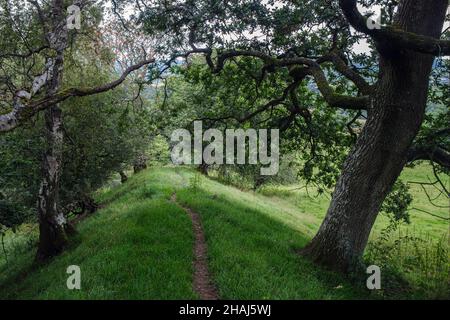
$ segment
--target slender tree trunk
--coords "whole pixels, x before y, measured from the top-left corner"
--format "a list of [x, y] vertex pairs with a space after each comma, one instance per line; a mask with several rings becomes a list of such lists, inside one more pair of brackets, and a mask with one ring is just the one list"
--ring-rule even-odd
[[[381, 53], [379, 83], [366, 124], [353, 149], [343, 165], [342, 174], [337, 183], [328, 212], [317, 234], [307, 247], [303, 249], [303, 253], [319, 263], [339, 271], [348, 272], [358, 265], [367, 243], [373, 225], [383, 202], [405, 165], [408, 151], [422, 123], [425, 111], [429, 78], [434, 57], [406, 50], [400, 50], [391, 47], [389, 43], [381, 43], [378, 48]], [[395, 24], [404, 30], [438, 38], [442, 29], [448, 0], [435, 0], [430, 3], [420, 0], [407, 0], [402, 2]]]
[[[45, 135], [47, 143], [45, 154], [43, 158], [42, 169], [42, 183], [39, 191], [38, 202], [39, 227], [40, 231], [39, 244], [36, 259], [43, 260], [56, 255], [63, 251], [67, 244], [69, 235], [74, 231], [73, 227], [67, 222], [62, 211], [59, 207], [59, 190], [62, 165], [63, 139], [63, 122], [62, 111], [57, 103], [45, 111]], [[53, 0], [52, 5], [51, 21], [52, 29], [46, 36], [49, 46], [56, 52], [55, 56], [48, 60], [52, 65], [50, 74], [51, 78], [46, 86], [46, 94], [52, 95], [58, 92], [61, 86], [63, 78], [64, 60], [64, 53], [67, 46], [67, 28], [64, 13], [64, 5], [62, 0]]]
[[208, 164], [207, 164], [203, 161], [201, 162], [203, 163], [199, 165], [198, 168], [197, 168], [200, 173], [206, 176], [208, 176], [208, 166], [209, 168]]
[[126, 174], [123, 170], [120, 170], [119, 173], [121, 178], [121, 182], [122, 184], [126, 182], [128, 179], [127, 175]]
[[39, 224], [40, 233], [37, 259], [42, 260], [57, 255], [67, 246], [68, 236], [73, 230], [67, 222], [62, 211], [59, 208], [59, 188], [62, 158], [63, 133], [61, 128], [62, 122], [62, 113], [60, 107], [56, 105], [45, 111], [45, 124], [47, 143], [47, 150], [43, 158], [42, 171], [42, 181], [39, 193], [38, 202]]

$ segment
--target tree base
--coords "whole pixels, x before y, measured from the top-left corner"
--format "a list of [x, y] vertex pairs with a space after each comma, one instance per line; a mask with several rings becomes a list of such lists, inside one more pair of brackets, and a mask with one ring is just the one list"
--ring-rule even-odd
[[298, 252], [301, 256], [305, 257], [315, 263], [330, 270], [348, 275], [354, 274], [360, 272], [363, 264], [361, 259], [353, 255], [346, 254], [340, 250], [336, 250], [336, 247], [332, 247], [335, 249], [330, 251], [330, 246], [324, 248], [317, 240], [313, 239], [312, 241]]
[[68, 247], [69, 243], [69, 238], [77, 234], [76, 229], [69, 223], [65, 223], [62, 227], [52, 228], [54, 227], [40, 223], [40, 233], [38, 249], [36, 255], [35, 260], [38, 262], [44, 262], [52, 258], [59, 255]]

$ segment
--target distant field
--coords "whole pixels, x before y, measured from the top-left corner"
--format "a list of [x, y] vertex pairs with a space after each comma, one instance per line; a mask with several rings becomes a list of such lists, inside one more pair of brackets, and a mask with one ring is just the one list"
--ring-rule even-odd
[[[410, 191], [413, 196], [413, 201], [409, 211], [411, 218], [411, 225], [403, 224], [401, 227], [401, 232], [407, 232], [416, 234], [424, 238], [430, 238], [434, 240], [439, 240], [448, 235], [449, 231], [449, 221], [432, 216], [426, 212], [448, 219], [450, 216], [449, 205], [450, 207], [450, 200], [445, 194], [441, 194], [437, 189], [431, 186], [425, 186], [429, 195], [433, 200], [434, 205], [429, 201], [421, 186], [417, 184], [409, 183]], [[300, 185], [294, 185], [292, 186], [271, 186], [263, 188], [261, 192], [263, 195], [274, 197], [275, 202], [277, 197], [286, 200], [298, 207], [303, 212], [310, 213], [321, 220], [325, 215], [331, 198], [327, 195], [317, 195], [313, 187], [309, 187], [308, 190]], [[414, 168], [406, 168], [401, 175], [401, 179], [405, 182], [427, 182], [434, 181], [432, 169], [429, 165], [421, 165]], [[388, 220], [382, 213], [377, 220], [372, 234], [372, 238], [376, 236], [386, 225]], [[450, 177], [441, 176], [442, 180], [450, 187]]]

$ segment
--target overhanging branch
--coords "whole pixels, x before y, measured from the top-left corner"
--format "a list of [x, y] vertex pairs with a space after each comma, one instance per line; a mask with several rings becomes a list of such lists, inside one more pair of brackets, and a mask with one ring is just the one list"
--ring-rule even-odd
[[[79, 96], [79, 97], [97, 94], [113, 89], [122, 83], [130, 73], [144, 66], [156, 61], [152, 58], [140, 62], [127, 68], [118, 79], [109, 83], [93, 88], [72, 88], [65, 90], [63, 90], [53, 95], [34, 101], [30, 101], [26, 99], [27, 97], [17, 95], [14, 99], [12, 111], [6, 114], [0, 115], [0, 132], [4, 132], [12, 130], [37, 113], [65, 100], [71, 97]], [[26, 102], [22, 102], [22, 100], [27, 100]]]
[[445, 168], [450, 169], [450, 153], [442, 148], [437, 146], [412, 146], [408, 153], [407, 161], [412, 162], [420, 160], [429, 160], [434, 162], [440, 165]]
[[344, 60], [341, 57], [339, 52], [332, 51], [329, 56], [330, 60], [333, 64], [337, 71], [354, 83], [361, 93], [367, 95], [373, 92], [373, 87], [357, 72], [346, 64]]
[[[217, 73], [222, 70], [226, 61], [231, 58], [239, 56], [243, 56], [259, 58], [265, 62], [266, 66], [277, 67], [277, 68], [297, 66], [305, 66], [299, 74], [297, 80], [303, 80], [305, 73], [313, 76], [320, 92], [322, 94], [329, 106], [339, 108], [353, 110], [366, 110], [369, 105], [369, 96], [354, 97], [346, 95], [336, 94], [333, 89], [329, 84], [326, 78], [325, 74], [321, 68], [319, 63], [315, 60], [303, 57], [298, 57], [278, 59], [270, 56], [258, 51], [250, 50], [227, 50], [217, 55], [217, 60], [216, 64], [211, 60], [212, 50], [206, 48], [198, 49], [196, 48], [181, 56], [186, 57], [194, 53], [201, 53], [206, 55], [206, 60], [213, 73]], [[357, 86], [361, 87], [360, 90], [364, 93], [370, 92], [371, 88], [360, 75], [346, 66], [344, 62], [336, 59], [336, 63], [343, 74], [351, 79]], [[330, 61], [330, 57], [321, 57], [320, 62]], [[291, 76], [295, 77], [295, 70], [291, 70]]]
[[370, 98], [367, 96], [356, 97], [345, 95], [337, 94], [327, 81], [325, 74], [318, 64], [313, 64], [308, 68], [310, 73], [313, 77], [318, 88], [320, 92], [329, 106], [343, 109], [356, 110], [366, 110], [370, 103]]
[[375, 41], [380, 42], [388, 43], [393, 46], [399, 47], [437, 56], [445, 56], [450, 55], [450, 40], [442, 40], [431, 37], [408, 32], [392, 26], [382, 26], [372, 29], [368, 27], [367, 18], [362, 15], [357, 8], [357, 0], [339, 0], [340, 7], [351, 26], [360, 32], [371, 36]]

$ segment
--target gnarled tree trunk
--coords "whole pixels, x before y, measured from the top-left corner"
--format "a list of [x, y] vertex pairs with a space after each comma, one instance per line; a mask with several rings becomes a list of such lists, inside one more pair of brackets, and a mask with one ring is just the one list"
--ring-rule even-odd
[[[379, 83], [373, 99], [373, 106], [368, 112], [368, 120], [353, 149], [343, 165], [342, 174], [337, 183], [328, 212], [317, 234], [303, 252], [317, 262], [343, 272], [351, 271], [358, 263], [364, 251], [373, 225], [383, 202], [406, 163], [408, 151], [422, 123], [426, 105], [429, 78], [434, 57], [409, 50], [396, 48], [390, 43], [379, 43], [380, 59]], [[433, 5], [421, 0], [407, 0], [402, 2], [395, 23], [397, 27], [410, 32], [439, 38], [441, 32], [448, 3], [444, 0], [433, 1]]]

